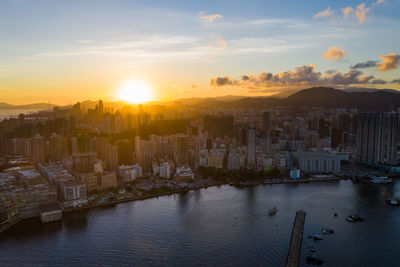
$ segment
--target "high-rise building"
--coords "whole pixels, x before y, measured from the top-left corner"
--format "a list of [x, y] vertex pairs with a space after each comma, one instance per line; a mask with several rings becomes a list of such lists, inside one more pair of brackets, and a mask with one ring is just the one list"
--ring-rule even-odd
[[392, 112], [387, 112], [385, 113], [360, 113], [358, 123], [357, 150], [358, 159], [362, 162], [373, 165], [379, 162], [384, 163], [392, 164], [396, 162], [398, 134], [399, 117], [398, 113]]
[[79, 182], [75, 180], [71, 180], [61, 183], [61, 193], [63, 201], [63, 206], [66, 207], [75, 207], [88, 204], [87, 203], [86, 188], [86, 184], [82, 182]]
[[263, 136], [266, 137], [269, 135], [271, 124], [270, 118], [270, 114], [269, 111], [265, 111], [264, 113], [263, 111]]
[[326, 119], [322, 117], [320, 118], [319, 119], [319, 124], [318, 128], [319, 138], [324, 138], [328, 136], [329, 136], [329, 124], [326, 120]]
[[265, 150], [266, 152], [270, 152], [271, 142], [271, 126], [270, 113], [267, 111], [266, 110], [263, 114], [263, 135], [265, 142]]
[[247, 133], [247, 166], [250, 167], [255, 166], [256, 164], [256, 128], [254, 127], [249, 127]]
[[183, 165], [187, 165], [189, 162], [189, 143], [188, 136], [186, 135], [178, 135], [177, 138], [177, 164], [182, 166]]
[[131, 165], [133, 162], [133, 154], [134, 152], [133, 143], [131, 140], [125, 139], [119, 139], [121, 140], [116, 140], [115, 145], [117, 146], [118, 150], [118, 164]]
[[77, 153], [72, 155], [73, 167], [74, 172], [81, 173], [88, 172], [92, 172], [94, 171], [95, 153], [88, 152], [86, 153]]
[[106, 166], [107, 170], [112, 171], [114, 171], [118, 169], [119, 162], [118, 157], [118, 148], [116, 145], [112, 145], [108, 144], [105, 148], [105, 156]]
[[44, 137], [40, 136], [36, 136], [31, 139], [32, 145], [31, 144], [32, 154], [32, 160], [36, 163], [45, 163], [46, 161], [46, 141]]
[[98, 111], [100, 115], [102, 115], [104, 111], [104, 105], [102, 100], [99, 100], [98, 105]]
[[105, 148], [108, 143], [109, 145], [109, 139], [105, 137], [95, 137], [91, 139], [91, 143], [92, 142], [94, 147], [94, 151], [97, 153], [97, 157], [103, 160], [105, 160], [105, 153], [106, 155]]
[[5, 153], [9, 155], [17, 155], [26, 156], [31, 155], [31, 143], [30, 139], [26, 138], [12, 138], [10, 139], [6, 139], [5, 144]]
[[159, 168], [159, 176], [163, 178], [170, 178], [171, 176], [171, 168], [168, 162], [164, 162]]
[[61, 161], [63, 158], [67, 153], [67, 139], [59, 135], [53, 134], [54, 135], [50, 136], [50, 160], [53, 161]]
[[118, 167], [118, 173], [119, 177], [121, 177], [124, 182], [130, 182], [136, 180], [137, 177], [141, 177], [142, 175], [142, 169], [140, 165], [136, 164], [134, 165], [122, 165]]

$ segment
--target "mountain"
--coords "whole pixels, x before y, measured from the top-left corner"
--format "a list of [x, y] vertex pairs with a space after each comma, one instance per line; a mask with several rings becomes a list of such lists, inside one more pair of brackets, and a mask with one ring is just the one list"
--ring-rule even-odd
[[315, 88], [304, 89], [282, 100], [280, 104], [282, 105], [295, 106], [302, 106], [336, 108], [356, 108], [362, 111], [383, 111], [388, 110], [390, 105], [396, 108], [400, 107], [400, 94], [396, 92], [392, 92], [387, 90], [381, 90], [369, 92], [345, 92], [345, 91], [327, 87], [313, 87]]
[[400, 108], [400, 95], [399, 91], [387, 89], [383, 90], [355, 91], [355, 92], [336, 89], [328, 87], [313, 87], [315, 88], [303, 89], [285, 98], [271, 97], [244, 97], [229, 101], [221, 101], [214, 98], [207, 98], [196, 101], [191, 106], [202, 108], [210, 108], [214, 107], [229, 108], [270, 108], [276, 106], [289, 106], [293, 107], [300, 106], [316, 107], [337, 108], [356, 108], [361, 111], [388, 111], [391, 104], [394, 108]]
[[184, 98], [176, 100], [174, 102], [187, 105], [199, 105], [201, 106], [208, 102], [218, 103], [223, 102], [229, 102], [244, 98], [246, 98], [245, 96], [227, 95], [225, 96], [214, 97], [202, 98], [198, 97], [188, 98]]
[[0, 109], [33, 109], [40, 110], [51, 109], [57, 105], [52, 104], [42, 103], [37, 103], [21, 105], [12, 105], [7, 103], [1, 102], [0, 103]]
[[354, 87], [355, 88], [350, 88], [342, 89], [343, 91], [348, 92], [370, 92], [383, 91], [396, 93], [400, 93], [400, 91], [392, 89], [384, 89], [370, 88]]
[[[300, 106], [316, 107], [337, 108], [356, 108], [361, 111], [385, 111], [389, 110], [389, 105], [396, 109], [400, 107], [400, 92], [396, 90], [388, 89], [356, 88], [356, 90], [348, 89], [336, 89], [328, 87], [312, 87], [314, 88], [304, 89], [284, 98], [275, 96], [269, 97], [262, 96], [256, 97], [239, 96], [229, 95], [220, 97], [198, 98], [189, 98], [181, 99], [168, 103], [173, 104], [181, 104], [198, 108], [241, 108], [245, 109], [260, 108], [269, 108], [277, 106], [289, 106], [293, 107]], [[23, 105], [12, 105], [4, 102], [0, 102], [0, 109], [30, 109], [45, 110], [51, 108], [57, 105], [43, 103], [39, 103]], [[105, 107], [117, 109], [124, 107], [126, 103], [122, 101], [115, 101], [113, 102], [104, 102]], [[81, 102], [82, 109], [94, 108], [98, 102], [89, 100]], [[163, 102], [155, 102], [151, 104], [167, 104]]]

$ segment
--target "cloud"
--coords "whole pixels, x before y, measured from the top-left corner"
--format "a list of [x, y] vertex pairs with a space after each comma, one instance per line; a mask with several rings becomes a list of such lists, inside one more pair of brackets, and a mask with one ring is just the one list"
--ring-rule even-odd
[[384, 2], [384, 0], [377, 0], [376, 2], [372, 4], [372, 6], [379, 5], [379, 4], [383, 4]]
[[322, 82], [326, 82], [332, 84], [347, 84], [345, 85], [354, 84], [363, 84], [367, 83], [373, 79], [375, 77], [371, 76], [360, 76], [364, 73], [358, 70], [350, 70], [349, 72], [345, 73], [338, 72], [333, 74], [326, 74], [326, 75], [322, 81]]
[[334, 14], [334, 10], [331, 10], [329, 6], [328, 8], [318, 13], [314, 16], [315, 19], [322, 18], [330, 16]]
[[229, 76], [224, 76], [226, 77], [218, 77], [211, 79], [210, 84], [211, 86], [216, 87], [224, 86], [229, 85], [237, 85], [238, 82], [234, 80], [234, 79]]
[[349, 16], [353, 11], [358, 20], [359, 25], [360, 24], [364, 22], [366, 18], [367, 13], [368, 13], [376, 6], [381, 4], [384, 3], [384, 0], [377, 0], [376, 2], [372, 3], [372, 4], [369, 8], [368, 6], [367, 8], [365, 3], [362, 3], [359, 5], [354, 9], [354, 8], [350, 6], [343, 8], [342, 9], [342, 14], [343, 12], [345, 18]]
[[379, 84], [387, 84], [388, 82], [384, 80], [380, 79], [375, 79], [371, 81], [371, 84], [376, 84], [374, 85]]
[[328, 50], [323, 55], [326, 59], [333, 60], [338, 60], [338, 61], [342, 59], [347, 53], [343, 48], [339, 47], [329, 47]]
[[360, 25], [363, 21], [364, 23], [365, 17], [366, 19], [366, 15], [371, 9], [372, 8], [367, 8], [365, 7], [365, 3], [363, 3], [359, 5], [355, 11], [355, 13], [358, 19]]
[[390, 82], [391, 83], [400, 84], [400, 77], [399, 79], [395, 79]]
[[220, 37], [213, 35], [212, 36], [212, 45], [216, 45], [219, 48], [223, 49], [227, 46], [227, 42], [223, 39]]
[[210, 85], [214, 87], [229, 86], [239, 86], [251, 89], [264, 89], [288, 87], [325, 86], [347, 86], [363, 84], [384, 84], [388, 82], [380, 79], [375, 79], [375, 77], [371, 75], [367, 76], [363, 76], [363, 72], [356, 70], [351, 70], [346, 73], [342, 73], [337, 71], [330, 71], [324, 75], [321, 72], [315, 71], [315, 65], [305, 65], [296, 67], [294, 71], [287, 71], [274, 74], [269, 72], [262, 72], [258, 74], [241, 75], [240, 79], [234, 79], [230, 76], [211, 78]]
[[351, 13], [354, 11], [352, 7], [350, 6], [349, 6], [345, 8], [342, 8], [342, 12], [344, 15], [344, 17], [346, 17]]
[[203, 12], [199, 12], [198, 15], [204, 20], [209, 22], [213, 22], [215, 20], [221, 19], [224, 17], [220, 14], [214, 14], [208, 15]]
[[192, 88], [197, 88], [197, 85], [196, 84], [192, 84], [191, 87]]
[[333, 74], [338, 72], [338, 70], [336, 69], [333, 69], [325, 71], [326, 74]]
[[377, 66], [379, 66], [379, 71], [387, 71], [391, 70], [398, 69], [398, 64], [400, 61], [400, 55], [393, 53], [392, 53], [388, 55], [381, 55], [380, 58], [384, 60], [383, 61], [382, 63], [377, 63]]
[[366, 68], [375, 67], [377, 65], [378, 61], [370, 60], [369, 61], [358, 63], [355, 64], [351, 66], [350, 65], [350, 69], [357, 69]]

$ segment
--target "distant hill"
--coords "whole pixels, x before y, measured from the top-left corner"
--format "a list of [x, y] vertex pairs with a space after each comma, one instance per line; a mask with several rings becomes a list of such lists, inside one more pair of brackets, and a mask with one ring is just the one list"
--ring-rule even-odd
[[190, 98], [184, 98], [176, 100], [174, 102], [182, 104], [191, 105], [202, 105], [208, 102], [218, 103], [223, 102], [229, 102], [234, 101], [240, 99], [246, 98], [246, 96], [239, 96], [231, 95], [227, 95], [225, 96], [216, 97], [202, 98], [198, 97]]
[[356, 108], [362, 111], [383, 111], [388, 110], [389, 106], [392, 105], [396, 108], [400, 106], [400, 94], [397, 92], [393, 92], [386, 90], [381, 90], [369, 92], [345, 92], [345, 91], [327, 87], [314, 87], [316, 88], [304, 89], [282, 100], [280, 104], [291, 106], [305, 106], [316, 107], [318, 106], [330, 108]]
[[21, 105], [12, 105], [7, 103], [1, 102], [0, 103], [0, 109], [33, 109], [42, 110], [51, 108], [51, 109], [57, 105], [52, 104], [42, 103], [37, 103]]
[[342, 90], [342, 91], [349, 92], [370, 92], [383, 91], [396, 93], [400, 93], [400, 91], [392, 89], [384, 89], [368, 88], [361, 88], [355, 87], [357, 88], [347, 88]]
[[198, 101], [192, 106], [205, 108], [210, 107], [235, 108], [270, 108], [276, 106], [304, 106], [315, 107], [338, 108], [356, 108], [362, 111], [386, 111], [391, 104], [395, 108], [400, 107], [400, 95], [399, 91], [389, 89], [349, 92], [344, 90], [340, 90], [328, 87], [315, 87], [312, 88], [301, 90], [285, 98], [271, 97], [244, 97], [229, 101], [220, 101], [214, 98], [208, 98]]
[[[315, 87], [301, 90], [285, 98], [273, 96], [269, 97], [262, 96], [256, 97], [239, 96], [229, 95], [220, 97], [198, 98], [188, 98], [176, 100], [168, 103], [173, 104], [181, 104], [198, 108], [212, 108], [216, 107], [225, 108], [241, 108], [245, 109], [258, 108], [269, 108], [277, 106], [289, 106], [293, 107], [300, 106], [316, 107], [337, 108], [356, 108], [361, 111], [388, 111], [390, 104], [396, 109], [400, 107], [400, 91], [389, 89], [354, 88], [341, 90], [328, 87]], [[45, 110], [57, 106], [53, 104], [40, 103], [21, 105], [12, 105], [4, 102], [0, 102], [0, 109], [28, 109]], [[117, 109], [124, 107], [127, 103], [120, 101], [103, 102], [105, 107]], [[94, 108], [99, 101], [88, 100], [80, 102], [82, 109]], [[155, 102], [149, 104], [168, 104], [165, 102]], [[66, 105], [64, 108], [70, 107]]]

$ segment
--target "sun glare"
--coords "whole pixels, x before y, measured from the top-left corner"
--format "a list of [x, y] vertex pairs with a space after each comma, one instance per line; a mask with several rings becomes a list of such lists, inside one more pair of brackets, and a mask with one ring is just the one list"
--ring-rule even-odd
[[153, 97], [151, 89], [148, 84], [142, 81], [127, 81], [120, 89], [118, 95], [119, 99], [131, 103], [135, 104], [139, 104], [147, 102], [153, 100]]

